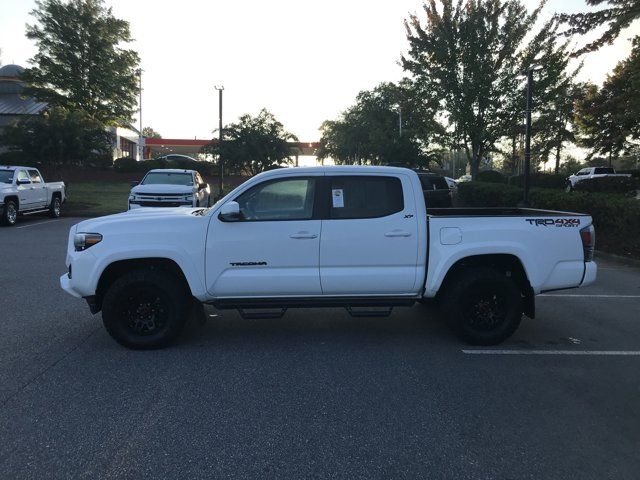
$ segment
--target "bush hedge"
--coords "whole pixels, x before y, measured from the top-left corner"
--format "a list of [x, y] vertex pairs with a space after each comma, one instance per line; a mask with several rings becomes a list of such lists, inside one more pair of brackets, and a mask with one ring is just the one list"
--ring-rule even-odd
[[163, 157], [154, 159], [139, 161], [129, 157], [123, 157], [114, 161], [114, 170], [121, 173], [129, 173], [136, 172], [145, 173], [151, 169], [168, 168], [195, 170], [204, 176], [211, 176], [215, 175], [215, 164], [210, 162], [193, 160], [182, 157]]
[[[566, 176], [561, 174], [539, 173], [534, 173], [530, 175], [530, 187], [552, 188], [556, 188], [560, 189], [566, 187]], [[512, 185], [520, 187], [524, 187], [524, 175], [518, 175], [514, 176], [511, 176], [508, 181], [509, 185]]]
[[603, 193], [609, 193], [613, 194], [635, 196], [638, 188], [638, 180], [631, 177], [601, 177], [597, 178], [590, 178], [582, 180], [576, 183], [574, 187], [574, 190], [582, 192]]
[[482, 171], [477, 174], [477, 181], [489, 183], [506, 183], [507, 179], [503, 174], [497, 171], [493, 170], [485, 170], [487, 171]]
[[[559, 190], [532, 188], [530, 192], [530, 203], [532, 208], [551, 209], [592, 215], [599, 246], [613, 253], [640, 258], [640, 200], [615, 194], [582, 192], [573, 192], [569, 193]], [[516, 207], [522, 199], [523, 190], [514, 186], [472, 182], [458, 184], [457, 201], [461, 206], [480, 207]]]

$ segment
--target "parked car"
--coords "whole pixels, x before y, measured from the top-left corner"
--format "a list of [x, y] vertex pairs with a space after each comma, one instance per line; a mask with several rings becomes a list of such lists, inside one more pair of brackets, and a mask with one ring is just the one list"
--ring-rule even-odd
[[48, 212], [54, 219], [61, 215], [62, 206], [66, 199], [65, 186], [64, 182], [44, 182], [43, 178], [38, 169], [30, 167], [12, 166], [0, 166], [0, 219], [3, 224], [12, 226], [17, 223], [18, 216], [42, 212]]
[[205, 182], [197, 171], [176, 169], [155, 169], [149, 171], [140, 182], [133, 182], [128, 202], [129, 210], [144, 207], [208, 207], [211, 203], [211, 193], [210, 186]]
[[423, 191], [426, 204], [431, 208], [447, 208], [452, 206], [452, 193], [448, 183], [444, 176], [431, 172], [418, 170], [417, 172]]
[[463, 182], [467, 182], [472, 181], [472, 177], [470, 174], [466, 174], [461, 176], [455, 181], [458, 183]]
[[578, 182], [586, 179], [608, 177], [614, 176], [621, 177], [631, 177], [631, 174], [617, 174], [612, 167], [588, 167], [582, 169], [575, 174], [568, 177], [566, 183], [565, 191], [569, 192], [573, 190]]
[[471, 344], [494, 345], [509, 337], [518, 328], [523, 313], [534, 319], [536, 293], [588, 285], [596, 279], [597, 266], [593, 260], [594, 232], [590, 215], [543, 210], [508, 208], [460, 208], [427, 210], [419, 175], [405, 168], [338, 166], [278, 169], [258, 174], [232, 191], [210, 209], [142, 209], [79, 222], [70, 229], [66, 261], [67, 271], [60, 279], [61, 286], [68, 294], [86, 299], [92, 313], [101, 311], [105, 328], [117, 342], [131, 348], [158, 348], [170, 344], [179, 334], [189, 313], [204, 303], [218, 307], [238, 309], [244, 318], [272, 318], [282, 316], [288, 307], [344, 307], [354, 316], [384, 316], [395, 306], [410, 306], [421, 299], [438, 297], [453, 329], [463, 339]]

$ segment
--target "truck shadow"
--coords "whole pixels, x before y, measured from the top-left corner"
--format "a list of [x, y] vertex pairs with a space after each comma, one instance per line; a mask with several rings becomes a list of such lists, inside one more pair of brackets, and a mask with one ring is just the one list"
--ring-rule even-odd
[[235, 310], [217, 310], [212, 307], [206, 307], [207, 320], [204, 325], [190, 320], [179, 342], [181, 346], [244, 341], [270, 343], [275, 341], [316, 342], [338, 341], [363, 342], [389, 342], [404, 338], [409, 339], [417, 339], [422, 342], [447, 344], [457, 342], [456, 338], [451, 334], [439, 310], [431, 306], [415, 305], [413, 308], [398, 307], [387, 317], [352, 317], [343, 309], [290, 309], [282, 318], [249, 320], [242, 318]]

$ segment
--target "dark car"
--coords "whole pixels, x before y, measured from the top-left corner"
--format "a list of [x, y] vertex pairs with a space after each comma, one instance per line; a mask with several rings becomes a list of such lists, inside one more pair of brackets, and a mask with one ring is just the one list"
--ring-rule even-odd
[[432, 172], [424, 171], [416, 171], [421, 182], [427, 208], [448, 208], [452, 207], [452, 193], [445, 178], [441, 175]]

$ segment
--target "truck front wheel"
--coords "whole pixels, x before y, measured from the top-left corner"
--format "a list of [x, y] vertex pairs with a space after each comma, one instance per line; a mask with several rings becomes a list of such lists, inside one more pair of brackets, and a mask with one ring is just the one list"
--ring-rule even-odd
[[473, 345], [496, 345], [507, 339], [515, 332], [519, 325], [522, 317], [522, 293], [514, 281], [501, 272], [486, 267], [472, 267], [459, 272], [448, 282], [443, 298], [443, 307], [452, 328], [459, 337], [466, 342]]
[[12, 226], [16, 224], [18, 215], [18, 208], [17, 203], [13, 200], [6, 200], [2, 213], [1, 223], [4, 223], [5, 225]]
[[156, 349], [168, 346], [178, 337], [182, 330], [189, 312], [189, 296], [183, 283], [170, 272], [156, 269], [141, 269], [127, 273], [116, 280], [105, 293], [102, 304], [102, 313], [104, 326], [113, 339], [125, 347], [136, 349]]

